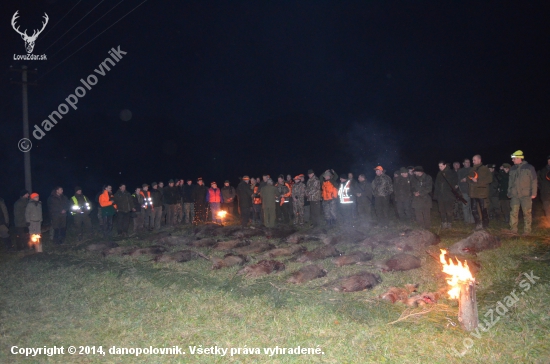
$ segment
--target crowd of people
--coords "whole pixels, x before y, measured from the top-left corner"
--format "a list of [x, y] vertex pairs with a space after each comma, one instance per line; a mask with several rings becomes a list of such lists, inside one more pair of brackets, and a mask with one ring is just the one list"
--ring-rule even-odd
[[[169, 180], [167, 186], [162, 183], [143, 184], [130, 193], [122, 183], [115, 194], [111, 185], [105, 185], [93, 200], [84, 195], [81, 187], [74, 187], [74, 195], [69, 200], [60, 186], [54, 188], [47, 200], [53, 243], [63, 244], [66, 235], [67, 215], [72, 215], [79, 241], [92, 232], [91, 214], [97, 210], [100, 231], [106, 239], [112, 235], [114, 217], [116, 221], [118, 235], [126, 237], [144, 230], [159, 230], [162, 225], [197, 224], [208, 222], [223, 223], [224, 219], [240, 217], [240, 223], [245, 228], [251, 224], [262, 224], [269, 228], [275, 227], [276, 223], [302, 225], [306, 222], [315, 226], [325, 224], [352, 224], [359, 220], [387, 227], [392, 203], [399, 220], [405, 223], [415, 222], [428, 230], [431, 226], [432, 201], [436, 199], [443, 229], [451, 228], [453, 220], [459, 219], [475, 225], [476, 230], [487, 228], [491, 219], [502, 220], [509, 224], [511, 234], [518, 234], [518, 216], [521, 208], [524, 220], [523, 234], [530, 235], [532, 223], [532, 201], [539, 191], [546, 217], [550, 223], [550, 155], [545, 167], [537, 172], [533, 166], [526, 162], [522, 151], [518, 150], [511, 155], [512, 164], [504, 163], [498, 168], [493, 164], [483, 165], [481, 155], [475, 155], [472, 160], [464, 159], [461, 169], [460, 162], [448, 163], [440, 160], [439, 171], [434, 181], [421, 166], [402, 167], [390, 177], [382, 166], [375, 167], [375, 177], [371, 182], [361, 173], [356, 180], [352, 173], [339, 176], [333, 169], [325, 170], [319, 179], [311, 168], [306, 175], [300, 174], [294, 177], [279, 175], [275, 181], [267, 173], [260, 178], [242, 177], [236, 189], [227, 179], [221, 188], [213, 181], [208, 188], [200, 177], [194, 184], [192, 179]], [[14, 206], [15, 249], [20, 250], [27, 245], [29, 234], [40, 234], [43, 217], [39, 194], [23, 190]], [[0, 238], [4, 240], [7, 248], [12, 249], [9, 231], [9, 215], [4, 201], [0, 198]]]

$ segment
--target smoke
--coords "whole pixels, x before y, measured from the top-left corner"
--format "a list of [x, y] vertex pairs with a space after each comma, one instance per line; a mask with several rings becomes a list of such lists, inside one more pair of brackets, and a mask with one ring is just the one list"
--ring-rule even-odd
[[364, 122], [354, 122], [351, 126], [347, 134], [348, 153], [353, 159], [351, 164], [352, 170], [360, 173], [364, 173], [370, 180], [374, 174], [374, 168], [379, 165], [383, 167], [388, 175], [393, 176], [393, 172], [399, 169], [400, 157], [400, 150], [399, 146], [402, 141], [398, 133], [376, 120], [371, 120]]

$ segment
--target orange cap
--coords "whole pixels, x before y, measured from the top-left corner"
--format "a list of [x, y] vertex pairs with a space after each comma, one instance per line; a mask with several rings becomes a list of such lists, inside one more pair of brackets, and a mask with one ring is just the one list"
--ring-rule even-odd
[[383, 171], [384, 170], [382, 166], [378, 166], [373, 170], [379, 170]]
[[32, 199], [39, 196], [39, 194], [37, 193], [31, 193], [30, 195], [30, 199]]

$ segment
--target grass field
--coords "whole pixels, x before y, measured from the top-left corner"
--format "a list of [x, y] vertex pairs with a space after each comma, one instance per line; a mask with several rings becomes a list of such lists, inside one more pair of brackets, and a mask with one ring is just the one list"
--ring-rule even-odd
[[[361, 270], [376, 270], [363, 266], [335, 267], [329, 259], [320, 262], [329, 272], [327, 276], [302, 285], [292, 285], [284, 282], [301, 264], [285, 260], [286, 271], [262, 278], [246, 279], [236, 275], [238, 267], [212, 271], [210, 262], [201, 259], [185, 263], [158, 264], [150, 261], [151, 257], [102, 257], [83, 248], [92, 241], [78, 245], [71, 237], [66, 246], [54, 247], [45, 239], [43, 254], [18, 253], [2, 256], [0, 270], [0, 327], [0, 363], [23, 361], [35, 362], [118, 363], [143, 362], [252, 363], [256, 362], [293, 363], [313, 362], [338, 363], [550, 363], [550, 262], [526, 260], [524, 256], [542, 255], [550, 250], [548, 230], [537, 228], [531, 238], [503, 238], [501, 248], [479, 253], [477, 257], [483, 268], [476, 276], [480, 323], [493, 321], [492, 328], [471, 335], [458, 327], [456, 301], [443, 299], [435, 305], [413, 308], [376, 299], [387, 287], [419, 282], [421, 291], [436, 290], [446, 285], [440, 264], [426, 254], [422, 255], [423, 267], [411, 271], [380, 273], [383, 282], [370, 291], [343, 294], [321, 287], [336, 278]], [[108, 353], [114, 348], [179, 348], [186, 354], [176, 355], [124, 355]], [[10, 353], [14, 346], [22, 348], [65, 347], [62, 355], [27, 357]], [[453, 229], [439, 232], [442, 239], [441, 246], [448, 246], [470, 233], [470, 228], [456, 222]], [[519, 299], [507, 312], [493, 311], [514, 289]], [[519, 286], [531, 270], [536, 277], [528, 290]], [[147, 241], [131, 239], [117, 242], [121, 245], [150, 245]], [[227, 349], [226, 353], [198, 353], [210, 349]], [[82, 345], [97, 354], [78, 354]], [[77, 348], [77, 354], [71, 355], [66, 352], [71, 345]], [[496, 224], [491, 232], [498, 234], [504, 226]], [[189, 229], [179, 229], [172, 234], [187, 234]], [[285, 347], [285, 353], [266, 351]], [[311, 354], [293, 354], [305, 348]], [[205, 249], [199, 249], [208, 254], [215, 254]], [[98, 353], [100, 345], [105, 355]], [[309, 249], [317, 244], [307, 243]]]

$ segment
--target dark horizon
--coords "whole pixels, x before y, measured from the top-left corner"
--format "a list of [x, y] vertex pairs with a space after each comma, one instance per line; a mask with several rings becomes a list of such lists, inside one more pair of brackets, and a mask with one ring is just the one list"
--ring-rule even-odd
[[[30, 82], [37, 80], [39, 86], [29, 86], [29, 122], [31, 131], [51, 114], [107, 56], [112, 47], [128, 52], [79, 101], [40, 141], [31, 137], [33, 189], [41, 194], [43, 202], [55, 185], [61, 185], [70, 197], [76, 184], [90, 197], [106, 183], [116, 188], [121, 181], [131, 190], [145, 182], [182, 178], [238, 182], [236, 177], [304, 173], [312, 167], [318, 175], [330, 167], [341, 173], [364, 173], [372, 181], [375, 165], [382, 165], [390, 176], [400, 166], [421, 165], [434, 177], [441, 158], [451, 163], [481, 153], [484, 164], [510, 162], [510, 154], [520, 148], [537, 170], [544, 166], [550, 151], [545, 142], [550, 131], [548, 97], [549, 91], [548, 3], [542, 1], [510, 4], [466, 2], [446, 4], [434, 1], [421, 3], [308, 1], [278, 3], [199, 1], [172, 2], [160, 5], [151, 1], [101, 2], [77, 4], [66, 0], [28, 0], [2, 6], [2, 50], [0, 74], [0, 115], [6, 127], [1, 135], [2, 195], [10, 207], [24, 185], [23, 154], [16, 147], [22, 136], [21, 86], [9, 81], [20, 81], [20, 74], [8, 70], [26, 65], [39, 72], [28, 76]], [[22, 30], [38, 28], [46, 11], [50, 21], [37, 40], [33, 54], [47, 54], [48, 61], [14, 62], [13, 54], [25, 54], [23, 39], [11, 28], [10, 20], [17, 9]]]

